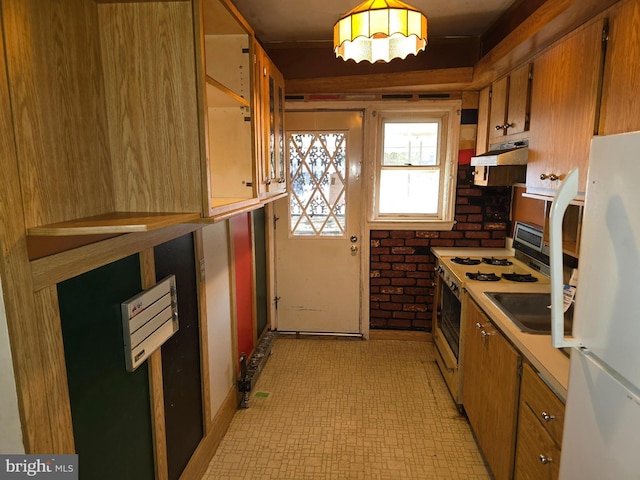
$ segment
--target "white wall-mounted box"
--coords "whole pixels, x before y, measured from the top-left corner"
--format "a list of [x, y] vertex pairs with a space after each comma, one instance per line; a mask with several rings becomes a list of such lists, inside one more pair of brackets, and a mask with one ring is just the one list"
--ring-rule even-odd
[[154, 286], [129, 299], [121, 304], [126, 367], [128, 371], [133, 371], [170, 337], [177, 331], [179, 326], [178, 321], [177, 300], [175, 275], [167, 277]]

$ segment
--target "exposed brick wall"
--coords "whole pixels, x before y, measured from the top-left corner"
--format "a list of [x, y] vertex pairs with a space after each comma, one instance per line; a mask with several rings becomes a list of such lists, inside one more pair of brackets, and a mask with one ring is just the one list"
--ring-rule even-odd
[[476, 187], [472, 185], [471, 167], [461, 164], [458, 169], [458, 179], [455, 215], [456, 224], [452, 231], [409, 231], [379, 230], [371, 231], [370, 284], [370, 329], [395, 329], [431, 331], [431, 322], [433, 307], [435, 258], [431, 253], [430, 247], [504, 247], [509, 225], [509, 213], [511, 193], [511, 187]]

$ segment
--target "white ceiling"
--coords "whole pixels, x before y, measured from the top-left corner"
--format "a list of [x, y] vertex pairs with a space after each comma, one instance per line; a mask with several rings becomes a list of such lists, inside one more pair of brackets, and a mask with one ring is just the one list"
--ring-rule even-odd
[[[258, 38], [264, 43], [331, 41], [335, 22], [344, 14], [359, 4], [363, 0], [232, 0], [254, 29]], [[440, 37], [477, 36], [485, 32], [499, 16], [503, 12], [515, 2], [515, 0], [408, 0], [407, 3], [419, 9], [427, 16], [429, 35]]]

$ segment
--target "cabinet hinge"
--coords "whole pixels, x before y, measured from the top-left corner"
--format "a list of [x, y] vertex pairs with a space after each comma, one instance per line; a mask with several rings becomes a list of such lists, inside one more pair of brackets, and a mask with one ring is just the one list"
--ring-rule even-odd
[[606, 44], [608, 42], [609, 36], [608, 37], [609, 31], [609, 26], [608, 21], [605, 21], [602, 32], [602, 43]]
[[517, 370], [517, 374], [518, 378], [521, 378], [523, 373], [523, 365], [521, 360], [518, 364]]
[[273, 217], [273, 226], [274, 230], [275, 230], [277, 226], [277, 222], [280, 218], [275, 215]]
[[250, 49], [248, 48], [242, 48], [242, 53], [244, 54], [248, 54], [250, 53]]
[[273, 300], [275, 307], [276, 311], [278, 308], [278, 304], [280, 300], [280, 297], [279, 296], [275, 296]]

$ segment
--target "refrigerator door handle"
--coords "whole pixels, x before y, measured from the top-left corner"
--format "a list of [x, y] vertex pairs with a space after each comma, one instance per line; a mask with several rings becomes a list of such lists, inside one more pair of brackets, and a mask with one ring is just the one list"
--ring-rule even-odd
[[577, 340], [567, 340], [564, 335], [563, 283], [563, 262], [562, 229], [563, 218], [568, 206], [578, 193], [578, 167], [571, 170], [562, 182], [551, 205], [549, 217], [550, 268], [551, 272], [551, 313], [552, 345], [557, 348], [564, 347], [579, 347], [583, 345]]

